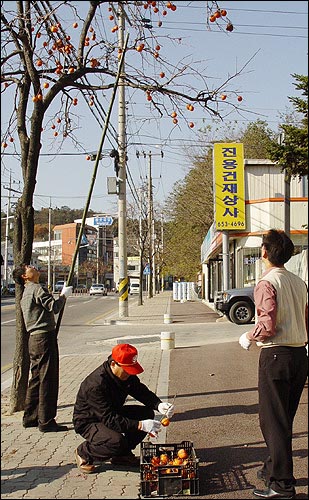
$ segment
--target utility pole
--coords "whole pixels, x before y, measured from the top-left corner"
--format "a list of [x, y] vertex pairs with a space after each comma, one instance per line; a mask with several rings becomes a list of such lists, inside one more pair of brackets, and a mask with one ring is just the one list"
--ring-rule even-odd
[[153, 274], [154, 270], [153, 261], [153, 209], [152, 186], [152, 155], [150, 150], [148, 156], [148, 215], [148, 222], [149, 244], [149, 272], [148, 279], [149, 277], [148, 286], [148, 298], [153, 298]]
[[51, 290], [51, 281], [52, 283], [51, 276], [51, 209], [51, 197], [50, 199], [49, 208], [48, 215], [49, 213], [48, 220], [48, 232], [49, 238], [48, 257], [48, 289]]
[[[118, 143], [119, 165], [118, 188], [118, 233], [119, 255], [119, 317], [122, 318], [128, 317], [128, 285], [127, 262], [126, 203], [126, 132], [125, 87], [124, 75], [125, 73], [125, 62], [123, 62], [122, 71], [119, 79], [118, 94]], [[122, 54], [124, 46], [125, 14], [122, 1], [118, 3], [118, 47]]]
[[138, 299], [138, 305], [142, 305], [143, 301], [143, 247], [144, 249], [143, 241], [143, 237], [142, 233], [143, 227], [142, 223], [143, 205], [143, 198], [144, 194], [143, 189], [139, 189], [139, 205], [140, 203], [139, 210], [139, 236], [138, 240], [139, 244], [139, 267], [140, 287]]
[[[290, 237], [290, 193], [291, 177], [286, 168], [284, 170], [284, 230], [288, 237]], [[285, 133], [281, 132], [279, 135], [278, 141], [279, 145], [284, 146], [285, 144]]]
[[[156, 289], [155, 264], [155, 251], [154, 247], [155, 231], [155, 225], [153, 209], [153, 202], [152, 179], [152, 157], [160, 155], [162, 159], [164, 155], [162, 150], [159, 154], [153, 154], [150, 150], [148, 153], [148, 223], [149, 245], [149, 264], [148, 287], [148, 298], [152, 298], [155, 293]], [[143, 152], [144, 158], [147, 156], [145, 152]], [[137, 157], [139, 157], [139, 153], [137, 151]]]
[[100, 233], [100, 227], [99, 225], [98, 229], [96, 245], [96, 256], [97, 260], [96, 265], [96, 283], [99, 283], [99, 256], [100, 252], [99, 251]]
[[164, 288], [164, 270], [163, 272], [164, 264], [164, 223], [163, 214], [161, 214], [161, 253], [162, 251], [161, 264], [162, 268], [161, 269], [161, 289], [163, 292]]

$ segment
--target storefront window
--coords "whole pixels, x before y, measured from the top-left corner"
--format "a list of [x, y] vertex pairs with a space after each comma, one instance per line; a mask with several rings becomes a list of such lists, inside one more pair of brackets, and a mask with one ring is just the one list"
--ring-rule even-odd
[[256, 263], [261, 257], [260, 248], [243, 248], [243, 276], [244, 286], [250, 286], [255, 285], [258, 277], [256, 275]]

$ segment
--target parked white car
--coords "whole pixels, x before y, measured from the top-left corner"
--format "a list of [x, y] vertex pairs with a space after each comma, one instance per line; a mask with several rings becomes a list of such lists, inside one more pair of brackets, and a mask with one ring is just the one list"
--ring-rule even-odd
[[107, 290], [104, 284], [103, 284], [97, 283], [99, 284], [93, 284], [90, 289], [89, 292], [90, 296], [93, 295], [99, 295], [106, 296], [107, 294]]

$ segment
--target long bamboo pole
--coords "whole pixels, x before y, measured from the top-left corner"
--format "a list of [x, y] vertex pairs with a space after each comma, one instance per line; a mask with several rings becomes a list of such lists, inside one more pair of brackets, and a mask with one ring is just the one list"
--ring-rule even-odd
[[[90, 186], [87, 199], [86, 204], [84, 208], [83, 215], [75, 248], [66, 285], [71, 286], [73, 278], [74, 270], [84, 229], [85, 223], [96, 178], [99, 163], [104, 141], [108, 128], [111, 114], [117, 91], [122, 69], [129, 36], [129, 34], [127, 34], [126, 38], [121, 55], [112, 95], [108, 111], [106, 116], [105, 123], [102, 134], [99, 146], [97, 153]], [[60, 326], [64, 310], [64, 306], [59, 313], [57, 321], [56, 329], [56, 333], [59, 333]]]

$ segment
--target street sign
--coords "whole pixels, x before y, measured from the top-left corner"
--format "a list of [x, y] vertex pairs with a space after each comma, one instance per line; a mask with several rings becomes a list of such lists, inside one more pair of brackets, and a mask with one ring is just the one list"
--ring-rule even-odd
[[110, 216], [102, 216], [100, 217], [94, 217], [93, 220], [93, 225], [96, 226], [109, 226], [113, 224], [113, 218]]
[[143, 272], [144, 275], [150, 275], [150, 268], [149, 264], [147, 264], [144, 269]]

